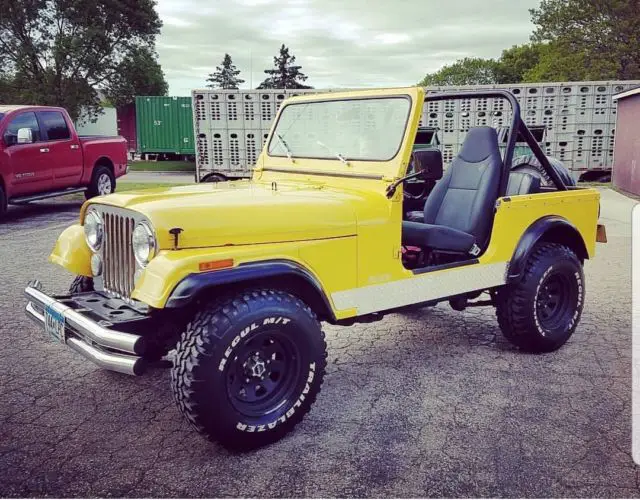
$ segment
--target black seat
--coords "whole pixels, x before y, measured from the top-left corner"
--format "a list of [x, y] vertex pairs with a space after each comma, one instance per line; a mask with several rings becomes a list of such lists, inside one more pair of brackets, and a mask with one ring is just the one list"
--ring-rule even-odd
[[510, 196], [532, 194], [540, 192], [541, 181], [540, 177], [524, 172], [511, 172], [509, 176], [506, 195]]
[[403, 221], [403, 244], [428, 248], [436, 250], [477, 255], [486, 244], [492, 227], [494, 206], [497, 196], [500, 182], [502, 163], [496, 131], [490, 127], [477, 127], [469, 130], [459, 153], [454, 159], [441, 180], [436, 185], [427, 199], [424, 209], [424, 222]]

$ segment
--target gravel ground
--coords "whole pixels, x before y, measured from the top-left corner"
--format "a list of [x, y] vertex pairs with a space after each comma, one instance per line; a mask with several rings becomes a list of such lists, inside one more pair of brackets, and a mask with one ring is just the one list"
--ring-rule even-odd
[[518, 353], [501, 337], [492, 308], [478, 308], [459, 313], [444, 305], [404, 314], [389, 315], [381, 322], [347, 328], [326, 326], [330, 362], [324, 387], [312, 411], [288, 438], [262, 450], [234, 455], [194, 433], [182, 419], [171, 400], [167, 372], [159, 369], [140, 379], [99, 370], [70, 350], [48, 341], [24, 315], [22, 290], [30, 278], [38, 277], [48, 291], [63, 292], [73, 277], [45, 260], [62, 228], [77, 217], [79, 203], [49, 202], [12, 210], [8, 221], [0, 224], [0, 274], [2, 281], [0, 355], [0, 496], [234, 497], [433, 496], [635, 497], [639, 494], [638, 470], [631, 458], [631, 362], [630, 211], [633, 202], [609, 190], [603, 192], [603, 216], [610, 243], [598, 246], [598, 257], [586, 264], [587, 296], [582, 323], [568, 344], [556, 353], [538, 356]]

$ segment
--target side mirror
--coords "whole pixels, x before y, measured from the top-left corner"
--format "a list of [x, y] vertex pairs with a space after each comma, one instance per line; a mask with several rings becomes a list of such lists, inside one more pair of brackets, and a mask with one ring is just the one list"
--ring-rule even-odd
[[425, 180], [438, 180], [442, 178], [443, 174], [443, 161], [441, 151], [437, 149], [429, 149], [425, 150], [421, 150], [413, 152], [415, 168], [415, 172], [421, 171], [421, 177]]
[[20, 128], [17, 133], [17, 144], [26, 144], [33, 143], [33, 139], [32, 130], [29, 128]]

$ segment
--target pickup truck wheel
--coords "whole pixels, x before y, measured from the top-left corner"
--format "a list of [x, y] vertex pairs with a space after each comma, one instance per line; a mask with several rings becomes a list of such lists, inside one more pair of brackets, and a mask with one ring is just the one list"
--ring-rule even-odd
[[82, 276], [77, 276], [73, 281], [70, 286], [69, 290], [69, 294], [73, 295], [81, 293], [91, 292], [94, 291], [94, 283], [92, 277]]
[[88, 188], [85, 192], [85, 197], [88, 199], [98, 196], [108, 195], [115, 191], [115, 177], [109, 168], [105, 166], [97, 166], [94, 171], [91, 182]]
[[291, 294], [275, 290], [248, 290], [228, 299], [210, 303], [197, 312], [178, 343], [171, 375], [171, 385], [174, 399], [183, 415], [199, 432], [231, 449], [252, 449], [276, 441], [293, 429], [309, 410], [321, 388], [326, 366], [326, 346], [323, 333], [316, 317], [309, 307]]
[[542, 243], [534, 249], [526, 265], [524, 275], [518, 283], [506, 286], [499, 290], [496, 298], [497, 306], [496, 310], [499, 325], [506, 338], [523, 350], [535, 353], [550, 352], [558, 349], [571, 337], [579, 322], [583, 308], [585, 293], [584, 276], [581, 262], [570, 248], [556, 243]]

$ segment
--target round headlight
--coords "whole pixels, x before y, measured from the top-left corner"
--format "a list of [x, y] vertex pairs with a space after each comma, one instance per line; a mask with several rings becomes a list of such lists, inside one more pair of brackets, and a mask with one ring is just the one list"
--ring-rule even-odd
[[92, 251], [96, 252], [101, 248], [104, 234], [104, 224], [102, 218], [98, 212], [94, 210], [89, 210], [85, 216], [84, 227], [86, 242]]
[[155, 255], [156, 247], [155, 239], [153, 231], [146, 222], [141, 222], [134, 229], [132, 237], [132, 243], [135, 259], [141, 267], [145, 267], [151, 259]]

